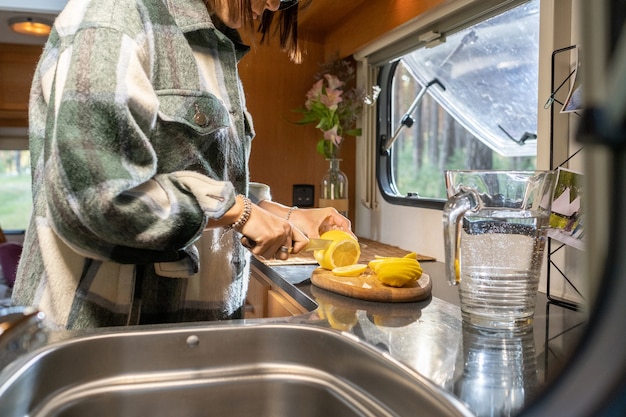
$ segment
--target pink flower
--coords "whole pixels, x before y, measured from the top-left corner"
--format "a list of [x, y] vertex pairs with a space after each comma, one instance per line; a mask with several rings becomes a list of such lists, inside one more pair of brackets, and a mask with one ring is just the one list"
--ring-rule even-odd
[[338, 125], [335, 125], [329, 130], [324, 131], [324, 139], [326, 140], [330, 140], [335, 146], [339, 146], [343, 140], [343, 138], [342, 137], [338, 135]]
[[334, 90], [344, 85], [344, 82], [340, 80], [339, 79], [338, 77], [331, 74], [323, 74], [326, 79], [328, 84], [328, 88]]
[[310, 110], [312, 102], [320, 101], [323, 91], [323, 79], [318, 80], [307, 93], [306, 96], [307, 99], [305, 103], [305, 107]]
[[[323, 138], [318, 141], [316, 148], [317, 152], [326, 157], [336, 157], [345, 136], [361, 136], [361, 129], [355, 126], [358, 115], [362, 109], [364, 96], [360, 89], [345, 87], [350, 85], [354, 79], [354, 71], [350, 62], [346, 60], [336, 60], [324, 65], [324, 69], [314, 76], [317, 80], [306, 94], [305, 105], [295, 111], [302, 113], [302, 118], [296, 123], [301, 124], [312, 124], [323, 133]], [[369, 99], [368, 106], [376, 100], [375, 96]]]
[[320, 98], [321, 103], [328, 107], [332, 111], [337, 109], [339, 103], [343, 100], [341, 96], [344, 91], [337, 89], [333, 89], [327, 88], [324, 94]]

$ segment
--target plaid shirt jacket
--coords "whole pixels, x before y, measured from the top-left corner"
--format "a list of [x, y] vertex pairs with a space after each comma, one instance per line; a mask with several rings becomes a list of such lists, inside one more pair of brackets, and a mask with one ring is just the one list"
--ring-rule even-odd
[[240, 246], [236, 232], [204, 231], [208, 219], [221, 217], [234, 203], [235, 194], [248, 192], [248, 160], [253, 132], [236, 66], [248, 48], [241, 44], [237, 34], [213, 21], [202, 0], [70, 0], [56, 21], [36, 71], [31, 91], [29, 131], [33, 179], [34, 211], [27, 233], [13, 298], [15, 305], [34, 305], [48, 315], [50, 325], [63, 328], [76, 328], [219, 319], [240, 317], [247, 287], [250, 254]]

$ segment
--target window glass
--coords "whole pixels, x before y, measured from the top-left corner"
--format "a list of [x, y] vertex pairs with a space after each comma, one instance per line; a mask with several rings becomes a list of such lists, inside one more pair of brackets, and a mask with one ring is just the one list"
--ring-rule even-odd
[[389, 86], [389, 93], [380, 97], [390, 101], [385, 104], [389, 110], [387, 137], [396, 137], [387, 156], [388, 169], [378, 171], [389, 177], [382, 182], [389, 185], [384, 191], [395, 195], [433, 199], [444, 199], [446, 195], [443, 178], [443, 169], [534, 169], [536, 164], [536, 145], [538, 94], [539, 1], [534, 0], [445, 37], [445, 42], [435, 41], [434, 45], [418, 49], [387, 65], [388, 80], [381, 80], [381, 84]]
[[30, 152], [26, 150], [0, 150], [0, 226], [4, 230], [14, 230], [21, 231], [26, 229], [32, 209], [31, 179], [30, 166]]

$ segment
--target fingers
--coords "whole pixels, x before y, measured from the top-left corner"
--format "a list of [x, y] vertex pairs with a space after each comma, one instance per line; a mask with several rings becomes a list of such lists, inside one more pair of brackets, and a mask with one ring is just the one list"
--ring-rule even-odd
[[249, 219], [241, 231], [244, 236], [241, 240], [242, 245], [248, 248], [254, 255], [269, 259], [273, 258], [283, 260], [288, 259], [290, 253], [298, 253], [304, 249], [309, 241], [307, 237], [316, 238], [328, 230], [343, 230], [353, 235], [350, 220], [343, 216], [335, 209], [331, 207], [316, 209], [294, 210], [290, 219], [291, 223], [285, 219], [277, 216], [257, 206], [253, 206]]
[[290, 222], [298, 229], [310, 238], [317, 238], [326, 231], [337, 229], [351, 233], [351, 224], [350, 220], [342, 215], [334, 207], [325, 207], [323, 208], [301, 209], [293, 211], [290, 218]]
[[335, 209], [331, 207], [323, 208], [324, 212], [324, 216], [317, 226], [318, 226], [319, 236], [310, 235], [308, 236], [313, 237], [318, 237], [322, 234], [328, 231], [333, 230], [342, 230], [347, 232], [353, 234], [350, 220], [342, 215]]
[[283, 240], [282, 245], [279, 239], [265, 242], [263, 241], [252, 241], [248, 236], [242, 236], [241, 241], [242, 245], [255, 255], [267, 259], [271, 259], [273, 258], [283, 260], [288, 259], [290, 254], [293, 250], [293, 247], [291, 241]]
[[242, 246], [250, 250], [251, 249], [255, 246], [256, 242], [252, 241], [251, 239], [246, 236], [244, 236], [240, 239]]
[[291, 226], [286, 220], [276, 216], [254, 205], [249, 218], [241, 230], [242, 236], [241, 241], [242, 245], [250, 250], [254, 255], [269, 259], [274, 258], [284, 260], [288, 258], [292, 248], [292, 237]]
[[277, 256], [275, 255], [276, 258], [284, 260], [287, 259], [292, 251], [292, 247], [284, 246], [286, 245], [281, 245]]
[[309, 241], [307, 237], [303, 232], [293, 226], [291, 229], [292, 233], [292, 242], [293, 246], [292, 249], [292, 253], [298, 253], [306, 247]]

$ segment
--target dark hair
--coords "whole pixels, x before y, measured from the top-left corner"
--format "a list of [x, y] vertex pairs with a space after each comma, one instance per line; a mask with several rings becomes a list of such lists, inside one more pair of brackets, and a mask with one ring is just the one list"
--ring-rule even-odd
[[273, 33], [274, 34], [278, 33], [281, 48], [288, 53], [290, 58], [293, 62], [300, 63], [302, 59], [302, 52], [298, 40], [298, 10], [306, 8], [310, 4], [312, 0], [301, 0], [292, 6], [276, 12], [265, 10], [258, 28], [258, 32], [262, 34], [261, 43], [265, 42], [267, 34], [270, 34], [272, 23], [276, 16], [278, 19], [278, 23]]
[[[294, 2], [293, 6], [274, 12], [265, 10], [261, 18], [257, 31], [262, 34], [261, 43], [269, 39], [269, 35], [273, 35], [278, 34], [281, 48], [288, 53], [290, 58], [293, 62], [300, 63], [302, 59], [302, 53], [298, 41], [298, 10], [308, 7], [312, 0], [302, 0]], [[229, 7], [229, 17], [233, 20], [241, 19], [242, 26], [252, 29], [254, 28], [254, 24], [252, 8], [252, 0], [239, 0], [237, 7]], [[212, 10], [225, 2], [234, 0], [203, 0], [208, 9]], [[278, 19], [278, 24], [272, 33], [272, 22], [276, 16]]]

